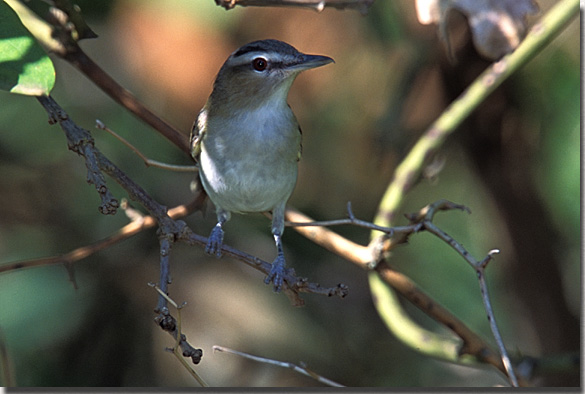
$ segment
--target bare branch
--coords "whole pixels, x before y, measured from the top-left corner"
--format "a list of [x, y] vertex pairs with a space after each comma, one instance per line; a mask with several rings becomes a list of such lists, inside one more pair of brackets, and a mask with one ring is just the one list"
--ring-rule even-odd
[[493, 334], [500, 352], [502, 360], [506, 369], [510, 382], [513, 387], [518, 387], [519, 384], [502, 338], [498, 328], [488, 292], [488, 287], [486, 281], [484, 269], [488, 261], [492, 259], [493, 250], [488, 255], [479, 265], [480, 266], [476, 270], [483, 302], [487, 313], [487, 317]]
[[[369, 247], [357, 244], [324, 227], [316, 226], [302, 226], [298, 227], [292, 227], [298, 232], [313, 242], [346, 259], [366, 269], [367, 264], [372, 261], [374, 255], [372, 251]], [[287, 208], [285, 215], [286, 220], [290, 222], [316, 222], [300, 212], [290, 208]]]
[[122, 106], [152, 127], [160, 133], [185, 153], [189, 152], [188, 140], [187, 136], [177, 130], [147, 108], [131, 93], [120, 85], [108, 74], [102, 69], [76, 44], [63, 58], [76, 67], [107, 94]]
[[70, 16], [67, 12], [53, 12], [53, 16], [57, 14], [61, 17], [52, 19], [51, 25], [26, 8], [22, 8], [20, 15], [24, 18], [23, 23], [41, 44], [49, 51], [64, 59], [77, 68], [97, 86], [122, 106], [163, 135], [185, 153], [189, 153], [188, 136], [178, 131], [147, 108], [130, 92], [120, 85], [102, 69], [82, 50], [77, 41], [78, 37], [73, 34], [71, 27], [73, 23], [69, 20]]
[[[465, 324], [416, 285], [411, 279], [397, 271], [393, 270], [375, 248], [377, 243], [373, 242], [368, 246], [363, 246], [355, 243], [343, 237], [324, 227], [294, 227], [295, 230], [317, 244], [364, 269], [369, 270], [373, 259], [378, 259], [375, 269], [385, 283], [389, 285], [413, 304], [433, 319], [451, 330], [463, 340], [463, 344], [458, 351], [458, 355], [470, 354], [474, 356], [478, 361], [488, 363], [505, 372], [505, 368], [501, 360], [485, 341], [471, 330]], [[448, 209], [464, 209], [463, 206], [442, 200], [422, 208], [413, 218], [427, 218], [432, 219], [437, 211]], [[423, 227], [423, 223], [415, 223], [409, 226], [394, 229], [394, 235], [404, 239], [414, 232], [420, 231]], [[315, 222], [310, 217], [289, 208], [286, 212], [286, 220], [293, 222]], [[460, 359], [456, 355], [454, 359]]]
[[[192, 367], [187, 363], [183, 357], [188, 357], [192, 359], [193, 364], [199, 364], [203, 354], [201, 349], [195, 349], [186, 341], [186, 337], [181, 330], [182, 319], [181, 312], [186, 303], [179, 305], [173, 300], [159, 287], [154, 284], [148, 284], [151, 286], [157, 291], [162, 298], [176, 308], [177, 312], [177, 320], [174, 320], [166, 307], [164, 311], [159, 315], [157, 323], [166, 331], [170, 333], [175, 339], [175, 345], [171, 350], [175, 356], [192, 376], [204, 387], [209, 387], [206, 383]], [[161, 324], [164, 320], [169, 327], [165, 328], [163, 323]], [[172, 324], [168, 324], [170, 320], [172, 320]], [[181, 349], [181, 353], [179, 353], [179, 349]], [[166, 329], [171, 327], [173, 329]]]
[[340, 10], [349, 9], [354, 9], [358, 11], [363, 15], [366, 15], [369, 9], [375, 0], [215, 0], [216, 4], [228, 10], [232, 9], [237, 6], [255, 6], [274, 7], [279, 6], [298, 7], [309, 8], [319, 12], [323, 11], [326, 6]]
[[485, 269], [488, 263], [493, 259], [493, 255], [499, 253], [499, 250], [495, 249], [489, 252], [487, 256], [481, 261], [477, 261], [464, 247], [445, 232], [432, 223], [425, 215], [423, 222], [425, 229], [444, 241], [450, 246], [468, 262], [476, 272], [478, 279], [482, 298], [491, 330], [497, 344], [505, 370], [512, 386], [518, 387], [519, 383], [514, 371], [498, 327], [496, 321], [489, 295], [485, 275]]
[[[306, 293], [319, 294], [329, 296], [337, 296], [341, 298], [345, 297], [348, 293], [348, 287], [344, 284], [339, 284], [331, 288], [323, 287], [317, 283], [310, 283], [307, 278], [297, 277], [294, 268], [288, 268], [284, 277], [285, 281], [284, 292], [289, 298], [294, 306], [300, 306], [304, 305], [304, 300], [300, 297], [299, 293]], [[271, 264], [257, 257], [231, 247], [223, 243], [222, 248], [222, 255], [229, 256], [234, 258], [250, 266], [267, 275], [268, 275], [271, 269]], [[194, 233], [187, 227], [178, 239], [191, 245], [198, 244], [203, 246], [207, 244], [207, 238]]]
[[16, 385], [14, 366], [12, 358], [9, 353], [9, 352], [4, 334], [0, 328], [0, 380], [4, 387], [15, 387]]
[[310, 377], [328, 386], [335, 387], [345, 387], [345, 386], [331, 380], [315, 373], [315, 372], [310, 370], [304, 365], [299, 366], [292, 363], [279, 361], [262, 357], [256, 356], [225, 347], [216, 345], [211, 348], [215, 351], [230, 353], [255, 361], [294, 370], [294, 371]]
[[[41, 266], [61, 264], [72, 264], [82, 260], [98, 252], [133, 236], [146, 229], [153, 228], [156, 224], [155, 219], [151, 216], [142, 216], [140, 219], [136, 218], [131, 218], [132, 222], [121, 228], [113, 234], [103, 239], [92, 244], [77, 248], [65, 254], [59, 256], [14, 262], [0, 265], [0, 274], [2, 273]], [[183, 217], [201, 208], [205, 196], [199, 194], [193, 201], [188, 204], [175, 207], [169, 210], [168, 214], [171, 218], [176, 219]], [[126, 210], [124, 200], [122, 200], [121, 207]]]
[[[170, 283], [170, 254], [171, 246], [174, 240], [167, 234], [163, 234], [159, 232], [160, 256], [160, 262], [159, 281], [160, 293], [168, 295], [168, 286]], [[154, 311], [164, 311], [167, 307], [167, 297], [161, 296], [160, 295], [159, 300], [157, 307]]]
[[91, 135], [88, 131], [83, 129], [70, 120], [66, 112], [49, 96], [37, 96], [38, 100], [45, 109], [49, 115], [49, 124], [59, 123], [64, 130], [67, 130], [66, 134], [68, 143], [68, 148], [77, 153], [85, 158], [85, 164], [87, 168], [87, 181], [94, 185], [100, 196], [102, 203], [99, 209], [102, 214], [115, 214], [119, 205], [118, 201], [113, 197], [106, 185], [105, 179], [99, 168], [98, 158], [95, 153], [94, 146], [94, 141]]
[[361, 220], [356, 218], [353, 213], [351, 207], [351, 202], [348, 202], [347, 205], [348, 214], [348, 218], [344, 219], [333, 220], [325, 221], [303, 222], [285, 222], [285, 225], [291, 227], [296, 227], [319, 226], [324, 227], [342, 225], [353, 225], [366, 228], [372, 230], [377, 230], [385, 233], [389, 236], [393, 236], [394, 229], [386, 227], [379, 226], [369, 222]]
[[96, 128], [106, 131], [117, 139], [136, 154], [140, 159], [142, 159], [146, 166], [150, 168], [150, 166], [173, 171], [180, 172], [198, 172], [198, 167], [193, 165], [189, 166], [181, 165], [174, 165], [165, 163], [150, 159], [143, 154], [135, 147], [131, 143], [108, 127], [100, 120], [96, 120]]

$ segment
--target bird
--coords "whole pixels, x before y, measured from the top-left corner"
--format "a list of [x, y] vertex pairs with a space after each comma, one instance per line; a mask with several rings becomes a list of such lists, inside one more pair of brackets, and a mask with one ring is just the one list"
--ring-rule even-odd
[[302, 150], [300, 127], [287, 101], [289, 90], [293, 82], [300, 72], [329, 64], [335, 61], [328, 56], [304, 54], [285, 42], [273, 39], [266, 39], [248, 43], [231, 53], [220, 69], [214, 82], [212, 92], [193, 125], [190, 137], [190, 152], [198, 166], [200, 179], [206, 193], [216, 208], [217, 223], [210, 233], [205, 249], [206, 253], [221, 257], [224, 234], [223, 226], [230, 218], [232, 213], [272, 212], [271, 232], [276, 246], [276, 256], [264, 281], [267, 285], [273, 283], [274, 292], [280, 292], [286, 275], [286, 263], [281, 240], [285, 225], [285, 208], [297, 181], [298, 165]]

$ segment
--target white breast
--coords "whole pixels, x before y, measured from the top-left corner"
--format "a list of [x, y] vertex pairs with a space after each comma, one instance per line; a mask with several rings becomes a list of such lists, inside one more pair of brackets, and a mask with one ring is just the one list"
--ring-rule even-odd
[[[232, 212], [258, 212], [271, 210], [274, 206], [288, 199], [294, 188], [297, 176], [297, 161], [300, 144], [300, 134], [294, 116], [287, 105], [286, 109], [269, 107], [253, 111], [243, 111], [239, 114], [233, 114], [228, 118], [216, 117], [207, 119], [207, 129], [202, 144], [200, 159], [200, 166], [202, 182], [207, 193], [215, 205]], [[273, 116], [276, 112], [281, 116]]]

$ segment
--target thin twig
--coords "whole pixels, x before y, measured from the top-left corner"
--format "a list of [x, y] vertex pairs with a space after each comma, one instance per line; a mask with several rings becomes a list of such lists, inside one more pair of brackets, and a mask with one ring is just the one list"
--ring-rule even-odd
[[[166, 292], [162, 289], [154, 284], [148, 284], [151, 286], [158, 292], [160, 296], [173, 306], [177, 311], [176, 329], [175, 339], [175, 345], [171, 350], [175, 356], [183, 366], [202, 387], [209, 387], [203, 379], [186, 361], [184, 357], [190, 357], [193, 359], [191, 349], [185, 349], [184, 345], [186, 342], [186, 338], [181, 330], [182, 320], [181, 311], [186, 304], [185, 302], [179, 305], [166, 294]], [[198, 353], [198, 360], [200, 360], [202, 355], [201, 349], [192, 349]], [[199, 362], [194, 360], [193, 361], [195, 365]]]
[[145, 164], [148, 167], [154, 167], [168, 170], [178, 172], [197, 172], [199, 167], [191, 165], [190, 166], [184, 165], [175, 165], [161, 162], [151, 159], [147, 157], [135, 147], [131, 143], [108, 127], [100, 120], [96, 120], [96, 128], [106, 131], [117, 139], [136, 154]]
[[479, 268], [476, 269], [482, 298], [492, 333], [496, 341], [498, 347], [511, 384], [514, 388], [519, 386], [518, 380], [504, 344], [502, 337], [498, 328], [488, 292], [488, 288], [485, 276], [485, 268], [488, 262], [492, 259], [494, 254], [499, 253], [498, 249], [489, 252], [488, 256], [479, 264]]
[[284, 368], [291, 369], [306, 376], [310, 377], [328, 386], [335, 387], [347, 387], [345, 386], [333, 381], [318, 374], [304, 366], [300, 366], [292, 363], [275, 360], [253, 355], [218, 345], [214, 345], [212, 348], [214, 351], [230, 353], [258, 362], [278, 366]]
[[[383, 281], [430, 317], [455, 333], [464, 342], [459, 349], [450, 348], [450, 352], [441, 355], [433, 354], [437, 357], [455, 362], [462, 362], [461, 355], [473, 355], [478, 362], [484, 362], [492, 365], [505, 373], [505, 369], [500, 358], [485, 341], [470, 329], [459, 319], [421, 289], [409, 278], [403, 274], [391, 268], [385, 261], [381, 261], [376, 267], [376, 271]], [[376, 244], [372, 243], [368, 246], [362, 246], [347, 239], [324, 227], [294, 227], [295, 231], [299, 232], [310, 240], [364, 269], [369, 270], [371, 261], [378, 254], [374, 248]], [[422, 209], [419, 216], [432, 218], [436, 211], [459, 205], [441, 200]], [[293, 222], [314, 222], [313, 219], [299, 212], [289, 208], [285, 215], [287, 220]], [[422, 224], [407, 226], [412, 230], [411, 234], [421, 229]], [[395, 236], [399, 234], [395, 230]]]
[[0, 382], [3, 387], [15, 387], [16, 385], [15, 373], [12, 359], [10, 356], [9, 352], [3, 331], [2, 331], [0, 327]]
[[341, 10], [346, 9], [356, 9], [363, 15], [367, 14], [369, 8], [373, 4], [375, 0], [215, 0], [217, 5], [229, 10], [237, 6], [254, 6], [273, 7], [277, 6], [300, 7], [313, 9], [318, 12], [323, 11], [325, 7], [330, 7]]
[[[12, 271], [42, 266], [61, 264], [72, 264], [80, 261], [96, 253], [133, 236], [146, 229], [152, 228], [157, 224], [155, 219], [151, 216], [142, 216], [140, 219], [136, 218], [131, 218], [132, 222], [121, 228], [113, 234], [103, 239], [91, 244], [80, 247], [62, 255], [44, 258], [13, 262], [0, 265], [0, 274]], [[168, 214], [171, 218], [176, 219], [183, 217], [197, 210], [201, 209], [203, 201], [201, 195], [197, 195], [195, 199], [188, 204], [175, 207], [169, 210]], [[123, 199], [120, 206], [124, 209], [125, 202]]]
[[483, 302], [492, 333], [496, 341], [506, 373], [510, 382], [513, 387], [518, 387], [518, 381], [497, 325], [494, 313], [492, 308], [485, 276], [485, 269], [488, 263], [499, 250], [495, 249], [489, 252], [486, 258], [481, 261], [477, 261], [462, 245], [442, 230], [425, 218], [423, 223], [426, 230], [441, 239], [449, 245], [469, 263], [476, 272], [478, 279]]
[[[164, 234], [159, 234], [160, 254], [160, 263], [159, 276], [160, 274], [159, 282], [159, 286], [161, 290], [161, 293], [168, 294], [168, 286], [170, 283], [170, 253], [171, 247], [173, 240], [168, 236]], [[163, 311], [167, 306], [167, 298], [159, 295], [159, 301], [157, 307], [154, 311]]]
[[348, 218], [344, 219], [331, 220], [327, 221], [301, 222], [285, 222], [285, 225], [289, 227], [305, 227], [312, 226], [327, 227], [341, 225], [353, 225], [366, 228], [372, 230], [377, 230], [383, 232], [389, 236], [392, 236], [394, 232], [393, 228], [384, 227], [373, 224], [373, 223], [358, 219], [354, 216], [351, 206], [351, 202], [347, 203]]

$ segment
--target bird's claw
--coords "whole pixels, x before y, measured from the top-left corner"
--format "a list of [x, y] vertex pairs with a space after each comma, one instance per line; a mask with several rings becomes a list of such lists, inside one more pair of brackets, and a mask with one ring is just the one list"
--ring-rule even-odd
[[213, 229], [209, 237], [205, 248], [205, 252], [211, 255], [215, 254], [216, 257], [221, 257], [222, 253], [221, 248], [222, 250], [223, 238], [224, 234], [222, 228], [218, 225], [213, 228]]
[[283, 284], [285, 273], [285, 262], [284, 255], [279, 254], [274, 261], [271, 268], [270, 273], [266, 277], [264, 281], [265, 284], [270, 284], [270, 282], [273, 282], [275, 292], [280, 292]]

